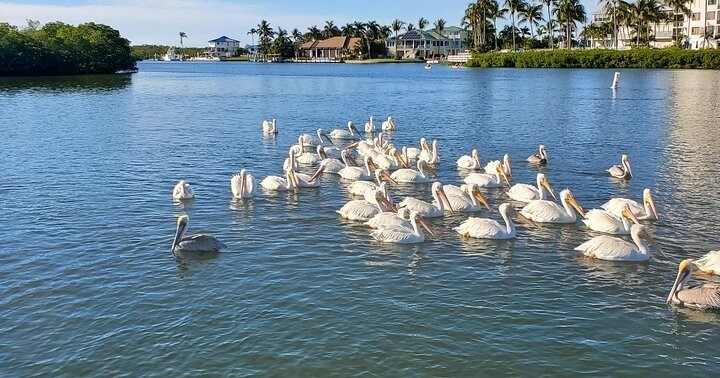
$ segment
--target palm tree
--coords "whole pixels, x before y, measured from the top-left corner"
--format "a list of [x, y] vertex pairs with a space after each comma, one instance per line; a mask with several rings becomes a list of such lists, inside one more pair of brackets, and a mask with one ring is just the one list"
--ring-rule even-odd
[[613, 45], [616, 50], [618, 47], [618, 31], [619, 15], [620, 9], [627, 5], [626, 1], [620, 0], [599, 0], [598, 4], [604, 4], [603, 8], [605, 12], [605, 15], [613, 21]]
[[478, 25], [479, 11], [477, 3], [470, 3], [466, 9], [462, 19], [461, 18], [461, 23], [468, 31], [472, 30], [472, 36], [473, 46], [478, 49], [479, 45], [479, 29]]
[[416, 29], [415, 28], [413, 24], [412, 23], [408, 23], [406, 29], [407, 31], [411, 31]]
[[500, 7], [498, 0], [492, 0], [489, 9], [489, 16], [493, 19], [494, 37], [494, 42], [495, 50], [498, 50], [498, 32], [496, 23], [498, 18], [505, 19], [505, 15], [507, 12], [507, 10]]
[[354, 27], [352, 24], [348, 23], [345, 24], [345, 25], [340, 28], [341, 34], [342, 35], [348, 37], [353, 37], [355, 34]]
[[181, 45], [181, 57], [182, 55], [182, 51], [184, 50], [183, 39], [183, 38], [187, 38], [187, 36], [185, 32], [179, 32], [180, 41]]
[[317, 40], [321, 38], [322, 37], [322, 33], [319, 28], [315, 25], [308, 27], [308, 31], [307, 33], [308, 39], [312, 39]]
[[422, 57], [425, 58], [426, 56], [424, 34], [424, 28], [428, 25], [428, 21], [422, 17], [418, 20], [418, 28], [420, 31], [421, 40], [422, 52]]
[[398, 59], [398, 39], [397, 41], [398, 34], [402, 29], [405, 22], [402, 21], [398, 19], [395, 19], [391, 24], [390, 26], [395, 36], [395, 59]]
[[[512, 24], [512, 28], [515, 29], [515, 14], [521, 11], [525, 8], [526, 3], [522, 0], [505, 0], [504, 4], [507, 10], [511, 15]], [[512, 37], [512, 49], [514, 50], [516, 49], [515, 40], [515, 33], [513, 30]]]
[[270, 23], [265, 20], [261, 20], [261, 23], [257, 25], [257, 32], [259, 36], [259, 51], [263, 58], [266, 58], [269, 51], [270, 47], [271, 40], [274, 35], [274, 30], [270, 27]]
[[356, 20], [353, 24], [354, 33], [353, 37], [362, 37], [362, 35], [365, 30], [365, 24], [361, 22], [357, 21]]
[[254, 46], [254, 35], [258, 33], [257, 29], [253, 28], [251, 28], [250, 31], [247, 32], [248, 35], [251, 35], [251, 45]]
[[[444, 36], [443, 32], [445, 28], [446, 22], [442, 17], [434, 22], [434, 26], [437, 33], [443, 38], [444, 38]], [[439, 43], [443, 41], [439, 41], [437, 48], [437, 53], [439, 56], [440, 50], [440, 48]]]
[[533, 4], [529, 4], [520, 11], [519, 17], [522, 23], [529, 23], [531, 37], [535, 38], [534, 37], [533, 30], [533, 25], [538, 26], [540, 21], [544, 21], [542, 13], [542, 4], [535, 5]]
[[333, 21], [326, 21], [326, 24], [323, 30], [322, 35], [323, 33], [323, 38], [330, 38], [335, 36], [339, 34], [339, 29], [335, 26]]
[[576, 30], [576, 26], [575, 22], [585, 22], [587, 18], [584, 6], [580, 2], [580, 0], [561, 0], [558, 6], [555, 10], [558, 21], [562, 23], [565, 28], [566, 35], [565, 36], [565, 40], [568, 48], [570, 48], [572, 43], [572, 30]]
[[549, 45], [552, 51], [553, 48], [554, 50], [553, 31], [553, 27], [551, 26], [552, 16], [552, 11], [551, 7], [555, 2], [557, 0], [540, 0], [542, 4], [546, 5], [547, 7], [547, 12], [548, 16], [547, 21], [547, 25], [546, 30], [549, 35]]

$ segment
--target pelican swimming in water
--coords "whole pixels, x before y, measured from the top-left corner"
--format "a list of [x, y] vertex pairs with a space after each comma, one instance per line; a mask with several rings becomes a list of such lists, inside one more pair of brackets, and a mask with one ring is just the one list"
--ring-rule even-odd
[[318, 144], [322, 144], [324, 138], [328, 143], [332, 144], [332, 140], [328, 136], [321, 128], [316, 129], [317, 140], [312, 135], [308, 134], [300, 134], [299, 138], [302, 142], [304, 148], [310, 150], [310, 153]]
[[416, 160], [419, 158], [422, 151], [426, 151], [430, 152], [430, 148], [427, 143], [426, 139], [424, 137], [419, 140], [420, 148], [411, 147], [403, 146], [402, 151], [405, 161], [410, 162]]
[[532, 164], [539, 165], [547, 165], [548, 161], [548, 158], [546, 150], [544, 145], [541, 144], [539, 147], [539, 154], [535, 154], [531, 155], [527, 158], [527, 161]]
[[626, 208], [621, 212], [621, 216], [618, 216], [606, 210], [593, 209], [585, 213], [585, 218], [581, 221], [590, 229], [599, 232], [611, 234], [625, 235], [630, 233], [631, 229], [630, 219], [635, 224], [639, 224], [638, 220], [626, 205]]
[[174, 188], [172, 193], [173, 199], [178, 200], [185, 200], [194, 198], [194, 192], [191, 186], [184, 180], [180, 180]]
[[621, 159], [621, 165], [612, 165], [609, 169], [605, 170], [613, 177], [621, 179], [631, 179], [633, 176], [632, 170], [629, 162], [629, 158], [627, 154], [622, 154]]
[[364, 128], [366, 134], [374, 134], [376, 131], [376, 127], [373, 118], [373, 116], [370, 116], [369, 121], [365, 123]]
[[177, 227], [171, 250], [173, 252], [218, 252], [222, 248], [226, 248], [226, 246], [213, 236], [206, 234], [199, 234], [187, 236], [184, 237], [189, 221], [189, 217], [186, 215], [181, 215], [177, 221]]
[[616, 261], [645, 261], [649, 260], [651, 254], [649, 249], [644, 240], [653, 241], [652, 237], [644, 225], [633, 224], [630, 232], [633, 243], [627, 241], [619, 238], [606, 235], [597, 236], [583, 243], [574, 249], [581, 252], [587, 257], [601, 260]]
[[[445, 192], [450, 207], [455, 211], [462, 212], [479, 212], [484, 207], [488, 209], [491, 213], [493, 211], [477, 185], [473, 184], [461, 186], [461, 192], [457, 192], [453, 190], [452, 194]], [[446, 185], [442, 187], [445, 189]]]
[[420, 155], [419, 155], [418, 159], [425, 162], [430, 165], [434, 165], [440, 163], [440, 159], [438, 149], [438, 144], [437, 140], [433, 140], [431, 148], [421, 151]]
[[387, 120], [383, 121], [381, 125], [381, 130], [387, 132], [396, 131], [396, 125], [392, 116], [388, 116]]
[[[332, 157], [328, 157], [324, 150], [323, 146], [318, 145], [317, 150], [319, 156], [324, 157], [320, 162], [320, 166], [323, 167], [323, 173], [333, 174], [337, 174], [347, 165], [340, 160], [336, 158]], [[349, 153], [346, 151], [342, 151], [339, 156], [341, 157], [343, 153]]]
[[242, 169], [239, 174], [234, 175], [231, 179], [231, 189], [234, 198], [240, 199], [247, 198], [252, 198], [257, 191], [256, 184], [254, 177], [248, 173], [245, 169]]
[[643, 206], [633, 200], [622, 198], [613, 198], [600, 207], [611, 212], [614, 214], [619, 216], [626, 205], [628, 205], [633, 214], [640, 220], [655, 220], [659, 219], [658, 211], [653, 198], [652, 197], [650, 189], [647, 188], [643, 190]]
[[439, 182], [434, 182], [431, 188], [432, 196], [434, 200], [432, 204], [413, 197], [407, 197], [397, 205], [400, 208], [407, 208], [412, 211], [417, 211], [419, 215], [426, 218], [439, 217], [444, 216], [445, 206], [446, 204], [448, 210], [452, 213], [454, 211], [450, 202], [445, 193], [441, 183]]
[[411, 228], [400, 226], [391, 227], [378, 229], [372, 232], [372, 237], [378, 241], [388, 243], [409, 244], [425, 242], [425, 234], [419, 229], [418, 224], [420, 224], [430, 234], [435, 237], [434, 233], [424, 220], [419, 219], [419, 214], [414, 211], [410, 211], [410, 222], [412, 226]]
[[372, 228], [408, 227], [407, 228], [413, 227], [412, 226], [409, 219], [410, 210], [406, 208], [401, 208], [396, 212], [389, 211], [378, 213], [364, 224]]
[[477, 149], [473, 149], [471, 152], [471, 155], [464, 155], [459, 158], [456, 163], [457, 168], [461, 169], [470, 170], [478, 170], [482, 167]]
[[271, 120], [263, 120], [262, 125], [263, 134], [270, 135], [274, 135], [278, 134], [278, 130], [276, 124], [276, 119], [274, 118]]
[[542, 172], [537, 174], [536, 182], [537, 186], [535, 187], [531, 185], [522, 183], [513, 185], [507, 192], [508, 196], [513, 200], [526, 203], [535, 200], [546, 200], [545, 189], [549, 192], [555, 200], [558, 200], [551, 186], [546, 177]]
[[291, 169], [286, 169], [286, 177], [284, 178], [277, 176], [269, 176], [262, 180], [260, 184], [263, 189], [270, 191], [276, 191], [281, 192], [295, 190], [298, 188], [298, 184], [297, 180], [295, 176], [295, 172]]
[[364, 161], [364, 168], [350, 166], [348, 160], [349, 160], [345, 155], [343, 158], [345, 162], [346, 167], [342, 169], [337, 173], [344, 179], [349, 180], [369, 180], [372, 178], [372, 174], [371, 165], [373, 168], [377, 168], [372, 160], [369, 156], [365, 156]]
[[464, 221], [457, 227], [453, 228], [456, 232], [463, 236], [468, 237], [487, 239], [510, 239], [516, 237], [516, 231], [515, 226], [511, 218], [515, 216], [525, 218], [520, 214], [508, 203], [504, 203], [499, 206], [499, 212], [506, 223], [502, 225], [495, 220], [486, 218], [479, 218], [471, 217]]
[[535, 222], [544, 223], [575, 223], [577, 219], [575, 211], [584, 217], [584, 211], [575, 199], [572, 193], [568, 188], [560, 192], [561, 206], [554, 202], [543, 200], [535, 200], [528, 203], [520, 212], [521, 215]]
[[678, 273], [674, 283], [667, 298], [667, 304], [671, 303], [685, 307], [701, 310], [720, 310], [720, 285], [714, 284], [700, 284], [692, 286], [686, 286], [692, 274], [693, 268], [692, 260], [686, 259], [679, 264]]
[[398, 183], [394, 181], [387, 172], [381, 169], [376, 169], [374, 172], [374, 176], [376, 180], [377, 184], [375, 182], [363, 180], [354, 181], [348, 188], [348, 192], [352, 195], [359, 196], [364, 196], [367, 191], [371, 190], [375, 190], [379, 189], [379, 185], [382, 181], [383, 178], [395, 184]]
[[368, 191], [365, 196], [365, 200], [352, 200], [343, 205], [340, 209], [336, 211], [340, 216], [349, 220], [366, 222], [373, 218], [376, 214], [390, 210], [392, 211], [396, 210], [395, 206], [387, 200], [386, 195], [381, 188], [377, 190]]
[[300, 149], [301, 153], [291, 150], [294, 153], [290, 156], [293, 157], [298, 164], [305, 166], [312, 166], [317, 164], [323, 159], [320, 155], [312, 152], [308, 152], [304, 146], [304, 142], [299, 137], [298, 142], [301, 147]]
[[[480, 187], [491, 188], [496, 188], [501, 187], [506, 184], [510, 187], [510, 183], [509, 179], [501, 165], [497, 166], [495, 174], [479, 173], [471, 173], [462, 180], [467, 184], [475, 184]], [[504, 183], [500, 180], [504, 178]]]
[[424, 173], [423, 167], [426, 163], [422, 160], [418, 160], [417, 165], [417, 170], [407, 168], [399, 169], [391, 173], [391, 178], [397, 182], [402, 183], [426, 183], [432, 180]]
[[356, 127], [352, 121], [348, 121], [348, 130], [336, 129], [332, 130], [331, 132], [327, 134], [331, 139], [337, 139], [346, 140], [355, 139], [359, 136], [359, 132]]
[[485, 172], [489, 174], [494, 174], [497, 170], [496, 166], [500, 165], [504, 171], [506, 176], [511, 177], [512, 175], [512, 170], [509, 155], [505, 154], [503, 157], [503, 161], [495, 160], [488, 162], [484, 168]]
[[715, 275], [720, 275], [720, 251], [711, 251], [705, 255], [701, 258], [694, 261], [695, 266], [701, 271], [708, 274]]

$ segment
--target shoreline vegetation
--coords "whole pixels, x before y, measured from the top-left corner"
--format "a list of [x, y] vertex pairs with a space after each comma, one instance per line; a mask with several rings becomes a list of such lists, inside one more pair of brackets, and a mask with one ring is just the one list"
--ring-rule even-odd
[[74, 26], [58, 22], [47, 23], [41, 27], [39, 22], [29, 20], [27, 26], [22, 29], [7, 23], [0, 23], [0, 76], [80, 75], [85, 74], [110, 74], [122, 71], [133, 71], [137, 69], [135, 60], [131, 57], [129, 40], [121, 37], [118, 31], [108, 26], [91, 22]]
[[467, 67], [480, 67], [484, 68], [495, 67], [530, 68], [606, 68], [675, 69], [720, 69], [720, 50], [716, 49], [687, 50], [679, 49], [638, 49], [617, 51], [604, 49], [574, 50], [557, 49], [545, 51], [503, 52], [475, 53], [467, 63]]

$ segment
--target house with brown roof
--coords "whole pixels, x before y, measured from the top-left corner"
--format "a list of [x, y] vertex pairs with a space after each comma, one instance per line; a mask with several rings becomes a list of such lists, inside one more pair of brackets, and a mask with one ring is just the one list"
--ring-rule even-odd
[[319, 61], [339, 61], [346, 57], [347, 53], [344, 50], [351, 51], [360, 43], [360, 38], [341, 36], [337, 36], [321, 40], [314, 40], [303, 43], [300, 47], [303, 58]]

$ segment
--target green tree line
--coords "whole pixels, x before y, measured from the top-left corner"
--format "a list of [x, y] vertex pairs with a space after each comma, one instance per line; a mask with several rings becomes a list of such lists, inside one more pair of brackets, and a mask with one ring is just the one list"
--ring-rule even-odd
[[0, 76], [56, 75], [100, 74], [136, 69], [135, 59], [131, 58], [129, 41], [121, 37], [118, 31], [106, 25], [90, 23], [74, 26], [58, 22], [51, 22], [41, 27], [38, 21], [29, 21], [27, 27], [21, 29], [7, 23], [0, 23]]

